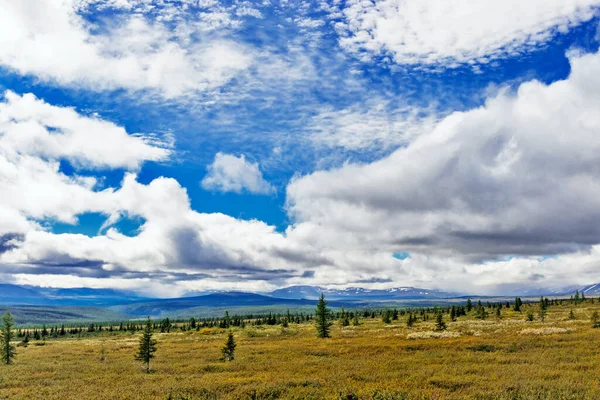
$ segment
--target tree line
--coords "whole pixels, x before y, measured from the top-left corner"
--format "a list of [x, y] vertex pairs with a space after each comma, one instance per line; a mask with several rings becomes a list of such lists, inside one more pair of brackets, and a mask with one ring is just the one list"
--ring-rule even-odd
[[[328, 307], [325, 297], [321, 293], [314, 314], [302, 313], [272, 313], [261, 315], [248, 314], [240, 316], [236, 315], [232, 316], [226, 311], [222, 318], [205, 318], [171, 321], [168, 317], [154, 322], [149, 316], [144, 323], [129, 321], [107, 326], [95, 322], [85, 326], [64, 327], [66, 325], [37, 328], [20, 328], [15, 331], [13, 317], [8, 310], [2, 317], [2, 325], [0, 329], [0, 357], [3, 364], [11, 364], [16, 355], [16, 350], [13, 341], [18, 338], [22, 339], [19, 345], [26, 347], [30, 339], [43, 340], [47, 337], [57, 338], [62, 336], [87, 334], [104, 331], [111, 332], [142, 332], [135, 358], [144, 363], [146, 372], [150, 372], [150, 362], [157, 350], [158, 343], [153, 336], [155, 332], [168, 333], [176, 330], [185, 331], [216, 327], [228, 330], [225, 342], [221, 348], [222, 360], [233, 362], [237, 345], [231, 327], [238, 327], [268, 325], [280, 325], [285, 328], [291, 323], [302, 323], [314, 320], [316, 336], [323, 339], [331, 337], [331, 329], [336, 319], [342, 328], [351, 325], [360, 325], [361, 319], [380, 317], [384, 324], [390, 324], [403, 318], [408, 328], [420, 321], [429, 321], [432, 317], [435, 322], [435, 329], [441, 331], [447, 328], [445, 318], [455, 321], [462, 316], [471, 315], [479, 319], [485, 319], [492, 315], [499, 319], [503, 316], [503, 310], [510, 309], [521, 313], [524, 303], [520, 297], [516, 297], [514, 301], [488, 302], [484, 305], [480, 299], [475, 304], [469, 298], [464, 305], [439, 306], [410, 309], [353, 310], [347, 311], [342, 307], [340, 311], [335, 312]], [[542, 296], [537, 303], [539, 321], [544, 322], [550, 307], [567, 303], [576, 305], [587, 301], [585, 294], [578, 291], [569, 299], [549, 299]], [[600, 316], [596, 310], [591, 317], [593, 328], [600, 327]], [[526, 314], [526, 319], [532, 321], [536, 318], [530, 306]], [[569, 314], [569, 319], [576, 319], [572, 308]], [[594, 298], [588, 300], [593, 303]]]

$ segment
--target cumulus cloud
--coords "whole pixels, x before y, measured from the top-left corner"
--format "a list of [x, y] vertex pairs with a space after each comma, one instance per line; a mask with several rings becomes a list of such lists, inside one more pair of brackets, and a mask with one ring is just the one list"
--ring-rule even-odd
[[531, 49], [551, 39], [557, 31], [564, 32], [592, 18], [600, 4], [599, 0], [538, 0], [525, 2], [517, 0], [495, 1], [468, 0], [457, 2], [450, 2], [442, 0], [381, 0], [371, 1], [351, 0], [340, 10], [344, 17], [335, 25], [340, 35], [340, 46], [353, 53], [360, 54], [367, 58], [389, 56], [397, 64], [452, 65], [463, 63], [486, 63], [491, 59], [519, 54], [524, 50]]
[[264, 179], [262, 173], [259, 168], [258, 163], [254, 163], [247, 161], [244, 155], [237, 157], [233, 155], [218, 152], [215, 156], [213, 163], [207, 167], [207, 174], [201, 182], [201, 186], [205, 189], [211, 191], [240, 193], [245, 192], [256, 194], [268, 194], [273, 193], [275, 189]]
[[[161, 177], [142, 184], [135, 174], [145, 162], [168, 160], [173, 151], [168, 141], [148, 134], [134, 134], [117, 125], [71, 108], [53, 106], [30, 94], [5, 93], [0, 105], [0, 274], [16, 283], [61, 286], [145, 288], [146, 293], [169, 295], [204, 289], [264, 290], [290, 284], [367, 285], [373, 287], [408, 285], [491, 292], [503, 284], [530, 282], [541, 284], [589, 283], [600, 280], [600, 186], [597, 156], [600, 146], [600, 54], [570, 54], [572, 73], [567, 79], [547, 85], [533, 80], [489, 98], [481, 107], [437, 120], [416, 109], [393, 107], [384, 101], [353, 106], [325, 107], [298, 122], [301, 141], [308, 132], [313, 145], [342, 149], [342, 155], [403, 146], [381, 160], [318, 171], [293, 179], [287, 187], [287, 210], [291, 225], [283, 232], [259, 220], [242, 221], [219, 213], [208, 214], [192, 209], [186, 189], [173, 178]], [[192, 21], [182, 17], [181, 10], [219, 6], [215, 1], [183, 1], [180, 7], [165, 6], [153, 14], [154, 3], [143, 0], [73, 0], [38, 3], [0, 0], [0, 60], [1, 67], [67, 86], [101, 89], [155, 90], [168, 97], [221, 88], [248, 68], [255, 70], [243, 79], [244, 90], [214, 98], [220, 100], [248, 96], [255, 90], [279, 90], [291, 105], [298, 101], [293, 88], [326, 85], [338, 92], [337, 68], [320, 76], [313, 59], [299, 51], [277, 59], [267, 52], [257, 54], [217, 33], [221, 29], [236, 29], [240, 18], [261, 18], [260, 10], [201, 10]], [[449, 10], [436, 2], [383, 1], [374, 6], [366, 1], [341, 9], [344, 23], [336, 25], [345, 49], [365, 55], [389, 55], [399, 64], [481, 63], [545, 42], [557, 29], [565, 31], [591, 17], [595, 1], [478, 4], [462, 3]], [[256, 162], [240, 155], [217, 153], [200, 185], [209, 191], [268, 194], [275, 192]], [[56, 234], [46, 227], [52, 222], [74, 224], [87, 212], [104, 215], [107, 221], [96, 235]], [[110, 24], [93, 25], [83, 17], [90, 7], [126, 10]], [[121, 182], [109, 188], [101, 181], [105, 172], [116, 169], [128, 170]], [[134, 235], [126, 235], [117, 228], [120, 217], [143, 221]], [[295, 20], [303, 30], [326, 29], [317, 19]], [[523, 18], [502, 18], [502, 26], [496, 24], [496, 14], [511, 14], [514, 7]], [[461, 21], [463, 7], [468, 7], [474, 23]], [[66, 159], [76, 169], [67, 175], [61, 166]], [[265, 107], [272, 107], [274, 97], [265, 96]], [[393, 256], [401, 251], [411, 255], [401, 260]], [[442, 10], [439, 15], [424, 14], [431, 8]]]
[[[338, 169], [317, 172], [293, 181], [287, 188], [288, 211], [296, 222], [295, 235], [299, 234], [315, 243], [330, 243], [332, 248], [325, 251], [351, 251], [373, 256], [400, 251], [409, 251], [413, 257], [404, 265], [420, 264], [420, 270], [413, 272], [413, 280], [436, 276], [461, 276], [468, 269], [475, 278], [482, 262], [508, 255], [532, 257], [548, 254], [595, 254], [600, 238], [600, 173], [597, 156], [600, 146], [600, 120], [596, 111], [600, 103], [600, 53], [583, 55], [571, 55], [572, 72], [568, 79], [548, 85], [533, 81], [522, 84], [515, 93], [504, 91], [479, 108], [450, 115], [441, 121], [430, 133], [420, 136], [406, 147], [381, 160], [368, 164], [348, 164]], [[556, 263], [514, 262], [510, 266], [524, 269], [514, 272], [520, 277], [541, 272], [549, 279], [562, 273]], [[571, 265], [571, 272], [586, 267]], [[496, 264], [489, 261], [486, 268], [493, 269]], [[428, 255], [420, 259], [417, 254]]]
[[69, 223], [75, 223], [78, 215], [86, 210], [98, 208], [112, 190], [94, 191], [98, 181], [94, 176], [74, 175], [68, 176], [60, 172], [60, 160], [68, 160], [77, 168], [83, 167], [87, 169], [118, 168], [137, 169], [143, 161], [162, 161], [170, 157], [170, 149], [159, 146], [160, 141], [150, 140], [143, 135], [136, 136], [128, 135], [123, 128], [95, 117], [82, 116], [72, 109], [50, 105], [30, 94], [21, 96], [7, 91], [0, 105], [0, 212], [0, 233], [23, 233], [39, 227], [37, 221], [50, 218]]
[[37, 98], [32, 94], [19, 95], [8, 90], [4, 95], [4, 101], [0, 103], [0, 147], [8, 156], [29, 155], [47, 159], [66, 159], [79, 166], [91, 168], [119, 168], [136, 169], [142, 161], [164, 161], [170, 154], [167, 143], [154, 140], [148, 136], [135, 137], [130, 135], [121, 127], [98, 118], [81, 116], [74, 109], [53, 106]]
[[[142, 162], [165, 160], [171, 151], [157, 145], [157, 140], [147, 141], [143, 135], [130, 135], [122, 128], [99, 118], [82, 116], [73, 109], [53, 106], [28, 94], [21, 96], [8, 91], [0, 107], [0, 270], [15, 282], [37, 282], [47, 286], [59, 282], [95, 282], [126, 287], [140, 285], [158, 290], [198, 290], [215, 286], [219, 282], [248, 282], [246, 287], [273, 287], [273, 282], [301, 275], [300, 269], [307, 265], [304, 249], [288, 240], [273, 227], [259, 221], [243, 221], [221, 214], [203, 214], [192, 210], [186, 190], [172, 178], [157, 178], [147, 184], [138, 183], [134, 172], [127, 173], [119, 187], [98, 188], [97, 176], [113, 168], [137, 169]], [[91, 237], [83, 234], [56, 234], [44, 228], [44, 220], [76, 224], [80, 216], [87, 213], [98, 213], [106, 216], [105, 232]], [[135, 236], [124, 235], [113, 225], [123, 217], [138, 217], [144, 221]], [[242, 174], [236, 178], [246, 190], [265, 191], [271, 187], [262, 180], [253, 180]], [[75, 174], [67, 175], [60, 168], [61, 160], [70, 160], [78, 168]], [[259, 171], [257, 165], [245, 161], [244, 157], [233, 158], [243, 163], [242, 173]], [[94, 176], [85, 175], [90, 169], [94, 170]]]
[[[0, 0], [0, 65], [21, 74], [32, 75], [47, 82], [96, 90], [109, 90], [121, 88], [136, 90], [152, 89], [167, 97], [175, 97], [192, 92], [213, 90], [223, 85], [252, 64], [252, 54], [242, 46], [230, 40], [203, 36], [198, 40], [198, 30], [184, 19], [176, 19], [171, 9], [167, 9], [160, 18], [151, 19], [143, 13], [126, 13], [109, 26], [102, 29], [86, 21], [78, 11], [93, 6], [94, 2], [79, 2], [74, 0], [22, 1]], [[122, 1], [108, 4], [129, 10], [135, 3]], [[169, 22], [176, 25], [176, 30], [170, 27]]]

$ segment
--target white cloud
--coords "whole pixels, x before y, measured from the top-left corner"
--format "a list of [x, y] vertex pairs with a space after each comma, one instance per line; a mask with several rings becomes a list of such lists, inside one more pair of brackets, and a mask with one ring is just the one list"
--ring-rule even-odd
[[0, 147], [6, 155], [30, 155], [47, 159], [57, 159], [64, 158], [79, 166], [91, 168], [120, 168], [137, 169], [142, 161], [159, 161], [167, 159], [171, 153], [166, 143], [162, 144], [151, 138], [142, 136], [138, 137], [128, 135], [123, 128], [98, 118], [81, 116], [74, 109], [52, 106], [30, 94], [21, 96], [9, 91], [4, 94], [4, 102], [0, 102]]
[[20, 74], [33, 75], [43, 80], [63, 85], [99, 90], [123, 88], [134, 90], [153, 89], [167, 97], [176, 97], [192, 92], [213, 90], [225, 84], [240, 72], [248, 68], [252, 62], [252, 54], [237, 43], [224, 39], [204, 37], [201, 41], [190, 39], [195, 29], [185, 20], [178, 20], [176, 29], [172, 31], [162, 21], [149, 19], [141, 14], [129, 14], [115, 21], [101, 33], [92, 33], [93, 26], [75, 12], [83, 6], [73, 0], [53, 0], [41, 2], [32, 0], [15, 1], [0, 0], [0, 64]]
[[[293, 223], [283, 234], [261, 221], [243, 221], [221, 214], [206, 214], [193, 211], [186, 191], [174, 179], [160, 178], [146, 184], [138, 183], [134, 174], [128, 174], [120, 186], [97, 191], [93, 178], [61, 175], [56, 159], [44, 157], [70, 157], [72, 151], [42, 157], [35, 146], [2, 142], [0, 161], [0, 215], [0, 263], [4, 274], [19, 274], [21, 281], [40, 282], [34, 275], [49, 276], [59, 285], [61, 275], [74, 275], [103, 285], [120, 279], [119, 285], [185, 290], [242, 282], [235, 287], [260, 288], [294, 283], [381, 286], [410, 285], [460, 290], [497, 290], [498, 285], [531, 282], [557, 285], [600, 281], [600, 172], [597, 163], [600, 141], [600, 54], [571, 55], [572, 72], [568, 79], [548, 85], [533, 81], [521, 85], [515, 93], [501, 92], [480, 108], [453, 114], [440, 121], [431, 132], [420, 135], [388, 157], [369, 164], [351, 164], [329, 171], [320, 171], [294, 180], [287, 188], [288, 211]], [[38, 125], [75, 129], [82, 126], [98, 136], [97, 119], [71, 124], [80, 118], [73, 110], [56, 108], [28, 96], [17, 97], [2, 104], [3, 121], [19, 121], [19, 108], [7, 104], [31, 101], [33, 113], [27, 118], [37, 122], [3, 134], [13, 138], [33, 132], [43, 139], [53, 131], [36, 130]], [[215, 158], [216, 187], [257, 192], [265, 184], [257, 164], [222, 153]], [[92, 237], [75, 234], [54, 234], [39, 227], [38, 219], [50, 218], [72, 223], [85, 212], [97, 212], [111, 217], [105, 233]], [[139, 216], [144, 222], [135, 236], [122, 235], [113, 225], [120, 216]], [[101, 159], [91, 149], [79, 152], [84, 163], [98, 163]], [[410, 252], [411, 258], [396, 260], [392, 254], [399, 251]], [[125, 154], [113, 162], [118, 165], [133, 156]], [[539, 259], [546, 254], [560, 254], [554, 259]], [[3, 127], [5, 132], [18, 128], [11, 123]], [[108, 125], [122, 141], [119, 128]]]
[[339, 110], [331, 109], [324, 109], [312, 118], [306, 129], [310, 132], [310, 138], [315, 144], [330, 147], [339, 147], [350, 150], [373, 149], [373, 148], [381, 150], [393, 146], [409, 143], [417, 136], [432, 129], [437, 118], [432, 113], [411, 108], [392, 108], [384, 101], [375, 102], [371, 105], [354, 106]]
[[600, 4], [599, 0], [531, 0], [527, 1], [513, 0], [464, 0], [451, 2], [443, 0], [379, 0], [371, 1], [353, 0], [346, 3], [342, 10], [344, 17], [336, 26], [341, 35], [339, 44], [347, 50], [368, 57], [389, 55], [394, 62], [400, 64], [452, 65], [458, 63], [472, 62], [485, 63], [494, 58], [516, 55], [550, 40], [556, 31], [564, 32], [577, 25], [592, 18]]
[[110, 188], [100, 192], [93, 191], [98, 181], [93, 176], [67, 176], [59, 171], [59, 160], [68, 159], [76, 168], [83, 167], [88, 169], [117, 168], [137, 169], [142, 162], [150, 160], [157, 161], [166, 160], [170, 154], [169, 148], [157, 147], [157, 140], [150, 141], [143, 135], [129, 136], [123, 128], [97, 118], [81, 116], [75, 110], [50, 105], [30, 94], [20, 96], [12, 92], [5, 92], [4, 101], [0, 103], [0, 208], [4, 218], [0, 219], [0, 234], [8, 232], [26, 232], [37, 227], [35, 220], [51, 218], [70, 223], [76, 223], [78, 214], [91, 209], [104, 209], [100, 205], [111, 192]]
[[264, 179], [257, 163], [248, 162], [244, 155], [237, 157], [233, 155], [218, 152], [215, 156], [213, 163], [207, 167], [207, 174], [201, 182], [203, 188], [210, 191], [229, 192], [241, 193], [245, 191], [249, 193], [258, 194], [269, 194], [274, 192], [274, 188]]
[[[344, 271], [369, 271], [362, 263], [379, 269], [379, 275], [419, 282], [444, 279], [449, 286], [448, 275], [488, 284], [487, 278], [497, 283], [537, 273], [557, 282], [565, 277], [562, 263], [530, 261], [529, 257], [565, 253], [560, 261], [588, 259], [590, 254], [597, 258], [597, 245], [600, 241], [600, 173], [597, 154], [600, 150], [600, 119], [597, 110], [600, 105], [600, 54], [571, 55], [572, 72], [568, 79], [548, 85], [533, 81], [521, 85], [515, 94], [503, 92], [487, 101], [485, 106], [466, 112], [452, 114], [441, 121], [431, 133], [420, 136], [406, 147], [381, 160], [368, 164], [348, 164], [338, 169], [317, 172], [293, 181], [287, 189], [288, 211], [296, 223], [287, 238], [310, 243]], [[506, 255], [523, 257], [508, 264], [518, 269], [511, 275], [477, 273], [481, 260], [496, 259]], [[396, 251], [409, 251], [413, 257], [400, 267], [390, 254]], [[588, 267], [575, 261], [569, 267], [574, 276]], [[490, 262], [488, 268], [504, 268], [505, 262]], [[600, 274], [588, 272], [585, 279], [600, 280]]]
[[[259, 221], [243, 221], [221, 214], [201, 214], [192, 210], [186, 190], [171, 178], [158, 178], [147, 184], [138, 183], [133, 173], [127, 173], [120, 187], [98, 190], [96, 178], [84, 175], [66, 175], [59, 170], [59, 160], [68, 159], [87, 168], [96, 169], [94, 176], [101, 175], [105, 169], [121, 167], [136, 169], [142, 161], [164, 159], [170, 154], [168, 150], [147, 143], [142, 136], [131, 136], [118, 126], [99, 119], [81, 116], [73, 109], [52, 106], [30, 95], [19, 96], [9, 92], [4, 103], [0, 105], [0, 272], [18, 282], [38, 282], [46, 285], [84, 283], [91, 286], [110, 285], [152, 288], [162, 292], [213, 288], [220, 282], [247, 282], [245, 286], [257, 288], [273, 287], [271, 282], [300, 274], [304, 256], [300, 247], [289, 242], [271, 226]], [[79, 216], [88, 213], [99, 213], [108, 217], [103, 232], [91, 237], [81, 234], [56, 234], [43, 228], [43, 221], [77, 224]], [[135, 236], [125, 236], [113, 226], [122, 217], [139, 217], [143, 222]], [[253, 180], [243, 174], [240, 181], [247, 190], [265, 191], [271, 187], [262, 180]], [[239, 158], [251, 172], [258, 166]], [[109, 145], [93, 144], [104, 139]], [[58, 147], [64, 135], [70, 138]]]

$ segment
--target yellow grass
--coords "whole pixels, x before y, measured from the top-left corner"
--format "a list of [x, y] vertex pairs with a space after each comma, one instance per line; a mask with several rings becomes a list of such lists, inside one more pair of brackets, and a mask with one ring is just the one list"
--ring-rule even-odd
[[[446, 317], [448, 331], [433, 336], [434, 323], [420, 322], [408, 329], [401, 319], [386, 327], [379, 319], [362, 319], [359, 327], [333, 328], [333, 339], [317, 340], [312, 324], [292, 325], [286, 329], [279, 326], [251, 327], [234, 331], [238, 345], [235, 361], [227, 363], [219, 361], [219, 350], [225, 339], [225, 330], [213, 329], [182, 333], [156, 334], [158, 351], [151, 365], [153, 373], [144, 373], [139, 362], [134, 360], [139, 334], [106, 334], [94, 338], [48, 340], [46, 346], [17, 347], [18, 355], [13, 365], [0, 367], [0, 398], [25, 399], [328, 399], [350, 398], [371, 399], [600, 399], [600, 362], [599, 329], [593, 329], [589, 320], [592, 311], [600, 306], [587, 303], [576, 308], [577, 320], [567, 319], [570, 305], [550, 308], [546, 322], [525, 322], [526, 305], [522, 314], [503, 309], [504, 319], [480, 321], [465, 316], [453, 323]], [[101, 361], [102, 346], [105, 350], [105, 360]]]

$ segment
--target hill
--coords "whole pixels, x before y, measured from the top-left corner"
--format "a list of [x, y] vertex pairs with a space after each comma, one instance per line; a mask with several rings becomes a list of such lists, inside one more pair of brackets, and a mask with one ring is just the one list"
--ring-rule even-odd
[[239, 307], [244, 307], [251, 312], [260, 308], [268, 306], [278, 306], [282, 308], [295, 308], [303, 306], [314, 307], [314, 301], [298, 299], [284, 299], [250, 293], [236, 292], [224, 292], [222, 293], [216, 293], [200, 296], [166, 299], [156, 299], [148, 301], [140, 301], [122, 305], [113, 306], [109, 309], [122, 313], [135, 316], [141, 316], [188, 315], [192, 309], [205, 308], [216, 308], [221, 309]]
[[49, 306], [31, 306], [0, 306], [0, 314], [2, 314], [8, 309], [13, 315], [16, 324], [22, 325], [43, 324], [52, 324], [101, 321], [122, 321], [130, 318], [130, 317], [114, 311], [96, 307], [59, 306], [55, 307]]

